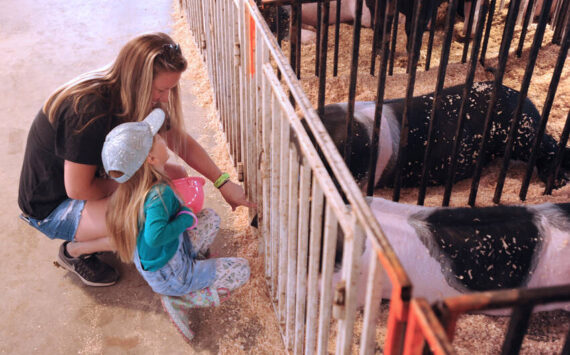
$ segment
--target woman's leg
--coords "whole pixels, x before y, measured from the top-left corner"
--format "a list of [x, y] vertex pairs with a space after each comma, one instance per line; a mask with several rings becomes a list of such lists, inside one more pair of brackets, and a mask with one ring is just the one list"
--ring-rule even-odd
[[109, 198], [93, 201], [86, 201], [75, 236], [74, 241], [67, 245], [67, 253], [72, 257], [106, 251], [115, 251], [107, 232], [105, 220], [105, 216], [107, 205]]

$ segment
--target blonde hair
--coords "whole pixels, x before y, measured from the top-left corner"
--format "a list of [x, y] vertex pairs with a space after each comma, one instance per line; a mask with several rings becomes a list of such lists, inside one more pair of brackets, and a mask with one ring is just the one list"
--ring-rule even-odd
[[[122, 122], [135, 121], [141, 121], [152, 111], [152, 84], [155, 77], [162, 72], [183, 72], [187, 67], [187, 62], [181, 52], [180, 48], [166, 33], [156, 33], [144, 34], [132, 39], [123, 46], [114, 62], [107, 66], [81, 75], [64, 84], [53, 93], [44, 104], [43, 111], [47, 116], [50, 122], [55, 122], [63, 103], [70, 100], [75, 114], [81, 115], [87, 113], [97, 100], [108, 99], [108, 110], [93, 117], [82, 127], [77, 127], [80, 131], [101, 117], [111, 115], [118, 117]], [[174, 130], [176, 139], [172, 144], [176, 152], [180, 152], [182, 147], [184, 129], [179, 84], [172, 88], [169, 98], [169, 102], [161, 107], [167, 114], [169, 122], [165, 126]]]
[[[170, 179], [163, 173], [155, 168], [147, 160], [142, 165], [130, 179], [123, 183], [121, 183], [111, 197], [106, 212], [106, 223], [108, 231], [116, 249], [116, 251], [122, 261], [128, 263], [132, 262], [137, 242], [137, 237], [140, 229], [145, 223], [144, 203], [147, 195], [151, 188], [158, 183], [171, 184]], [[161, 198], [160, 191], [159, 189], [159, 197]]]

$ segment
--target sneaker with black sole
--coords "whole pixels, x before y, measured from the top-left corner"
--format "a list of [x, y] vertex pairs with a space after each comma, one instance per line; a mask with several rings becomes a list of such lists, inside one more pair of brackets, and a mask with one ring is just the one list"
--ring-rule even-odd
[[94, 254], [82, 255], [75, 258], [70, 256], [67, 252], [66, 247], [69, 242], [65, 241], [60, 247], [58, 255], [58, 263], [63, 267], [78, 276], [84, 284], [91, 286], [110, 286], [116, 283], [119, 277], [118, 273], [114, 268], [98, 259], [98, 257]]

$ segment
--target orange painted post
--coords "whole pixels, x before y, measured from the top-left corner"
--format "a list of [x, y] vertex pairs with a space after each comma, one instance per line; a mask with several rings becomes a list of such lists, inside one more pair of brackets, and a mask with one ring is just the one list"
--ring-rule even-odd
[[403, 355], [418, 355], [422, 353], [424, 346], [425, 342], [418, 319], [418, 315], [414, 309], [411, 309], [408, 321], [405, 339], [404, 344]]
[[[246, 23], [250, 22], [249, 23], [249, 44], [250, 42], [249, 51], [249, 71], [252, 78], [255, 73], [255, 50], [256, 48], [255, 23], [254, 19], [250, 16], [248, 8], [246, 6]], [[254, 1], [250, 0], [251, 7], [256, 6]]]
[[421, 298], [414, 298], [410, 303], [408, 325], [404, 344], [403, 355], [422, 355], [426, 344], [428, 345], [430, 351], [436, 355], [449, 355], [456, 354], [447, 336], [445, 331], [437, 317], [425, 299]]

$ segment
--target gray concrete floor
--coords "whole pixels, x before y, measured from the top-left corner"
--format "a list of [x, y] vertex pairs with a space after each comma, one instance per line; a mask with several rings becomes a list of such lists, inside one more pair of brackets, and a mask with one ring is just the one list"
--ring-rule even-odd
[[[0, 50], [2, 61], [0, 69], [0, 119], [2, 123], [0, 189], [5, 202], [1, 204], [0, 261], [0, 319], [0, 353], [17, 354], [66, 354], [71, 353], [94, 354], [134, 353], [138, 354], [217, 353], [216, 337], [203, 334], [205, 340], [198, 341], [196, 347], [186, 344], [163, 311], [158, 297], [154, 295], [132, 266], [121, 264], [111, 255], [107, 259], [118, 267], [121, 273], [121, 280], [114, 287], [102, 288], [86, 287], [72, 274], [54, 265], [60, 242], [50, 240], [18, 219], [17, 191], [19, 175], [28, 129], [35, 115], [49, 94], [60, 85], [79, 74], [102, 66], [111, 61], [124, 43], [135, 35], [147, 31], [170, 32], [172, 1], [129, 0], [122, 1], [102, 0], [94, 1], [72, 0], [63, 1], [51, 0], [2, 0], [0, 4]], [[192, 98], [185, 94], [184, 105], [186, 116], [192, 115], [194, 130], [204, 125], [195, 124], [197, 119], [205, 119], [203, 111], [192, 106]], [[223, 214], [230, 211], [217, 194], [209, 204]], [[211, 323], [213, 328], [223, 329], [227, 326], [214, 319]], [[222, 234], [232, 232], [222, 229]]]

